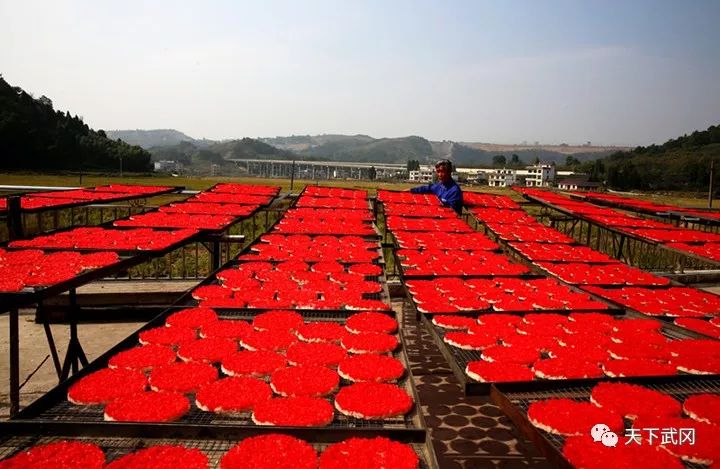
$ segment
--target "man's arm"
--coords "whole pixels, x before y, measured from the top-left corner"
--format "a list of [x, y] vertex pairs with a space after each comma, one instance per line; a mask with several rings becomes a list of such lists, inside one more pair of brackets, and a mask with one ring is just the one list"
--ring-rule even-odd
[[411, 193], [423, 194], [432, 193], [432, 184], [427, 184], [429, 185], [424, 185], [409, 189]]

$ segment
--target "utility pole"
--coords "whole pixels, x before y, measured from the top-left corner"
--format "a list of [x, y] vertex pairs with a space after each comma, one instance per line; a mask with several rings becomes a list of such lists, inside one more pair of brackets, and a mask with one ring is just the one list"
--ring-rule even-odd
[[714, 158], [710, 163], [710, 176], [709, 180], [708, 201], [708, 208], [712, 208], [714, 185]]
[[120, 176], [122, 179], [123, 175], [123, 159], [121, 154], [119, 157], [120, 169]]
[[292, 162], [291, 172], [290, 191], [292, 193], [294, 183], [295, 165], [295, 159], [293, 159]]

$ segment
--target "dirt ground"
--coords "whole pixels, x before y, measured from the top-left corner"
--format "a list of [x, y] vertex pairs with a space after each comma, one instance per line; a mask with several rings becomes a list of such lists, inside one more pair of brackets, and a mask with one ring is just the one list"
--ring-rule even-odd
[[[20, 312], [19, 328], [20, 340], [20, 383], [25, 383], [21, 390], [21, 407], [25, 407], [58, 384], [58, 379], [50, 353], [43, 325], [35, 323], [34, 310], [27, 309]], [[92, 361], [143, 325], [144, 323], [138, 322], [118, 323], [114, 322], [105, 324], [79, 324], [78, 335], [88, 360]], [[0, 420], [9, 418], [10, 403], [9, 396], [9, 314], [0, 314], [0, 397]], [[69, 337], [69, 326], [65, 324], [54, 324], [51, 328], [61, 361], [64, 357]]]

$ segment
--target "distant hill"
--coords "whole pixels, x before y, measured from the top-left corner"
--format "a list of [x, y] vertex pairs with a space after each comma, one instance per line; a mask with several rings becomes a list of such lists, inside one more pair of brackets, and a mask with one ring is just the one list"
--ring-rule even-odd
[[207, 149], [219, 155], [225, 159], [292, 159], [297, 156], [290, 151], [280, 149], [273, 146], [262, 141], [246, 137], [238, 140], [232, 140], [210, 144]]
[[393, 163], [405, 163], [411, 159], [425, 161], [432, 158], [433, 148], [429, 141], [421, 137], [416, 136], [376, 139], [366, 135], [356, 135], [352, 136], [340, 135], [320, 135], [316, 136], [302, 136], [267, 138], [262, 141], [282, 148], [291, 149], [302, 156], [337, 161]]
[[709, 180], [709, 170], [711, 161], [716, 161], [714, 187], [720, 190], [720, 126], [712, 126], [704, 131], [696, 131], [691, 134], [669, 140], [661, 145], [640, 146], [628, 151], [616, 152], [597, 162], [601, 170], [599, 176], [608, 182], [608, 186], [617, 189], [707, 191]]
[[93, 130], [77, 116], [71, 116], [70, 112], [54, 111], [51, 99], [44, 96], [36, 99], [19, 87], [10, 86], [0, 75], [0, 168], [45, 171], [65, 170], [86, 171], [118, 171], [122, 162], [123, 170], [133, 172], [144, 172], [152, 170], [150, 154], [142, 148], [108, 138], [103, 130]]
[[472, 167], [487, 167], [493, 165], [493, 158], [498, 155], [502, 155], [509, 162], [514, 155], [517, 155], [521, 165], [528, 165], [538, 161], [550, 163], [553, 162], [559, 165], [564, 165], [569, 155], [572, 156], [581, 162], [597, 160], [610, 154], [611, 150], [569, 154], [554, 151], [541, 148], [533, 149], [514, 149], [511, 151], [502, 151], [498, 149], [491, 151], [475, 148], [457, 143], [452, 146], [452, 159], [457, 166]]
[[199, 147], [204, 147], [216, 142], [208, 140], [197, 140], [179, 131], [172, 129], [142, 130], [110, 130], [106, 132], [109, 137], [113, 139], [120, 139], [129, 144], [141, 146], [143, 148], [148, 149], [154, 147], [175, 145], [182, 142], [189, 142]]

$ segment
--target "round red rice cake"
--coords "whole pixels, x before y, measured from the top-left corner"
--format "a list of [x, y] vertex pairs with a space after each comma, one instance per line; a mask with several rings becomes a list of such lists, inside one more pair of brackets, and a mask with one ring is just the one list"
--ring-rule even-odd
[[358, 333], [346, 334], [342, 339], [341, 343], [343, 348], [349, 352], [354, 354], [377, 353], [375, 354], [390, 353], [396, 349], [399, 343], [396, 337], [392, 335], [384, 333], [369, 332], [365, 333]]
[[254, 351], [244, 350], [225, 358], [221, 363], [221, 371], [225, 374], [231, 376], [239, 376], [262, 377], [270, 376], [274, 371], [283, 368], [287, 365], [287, 361], [284, 355], [271, 351]]
[[597, 362], [587, 362], [583, 356], [566, 356], [557, 358], [543, 359], [539, 360], [534, 363], [532, 368], [536, 376], [545, 379], [572, 379], [595, 378], [604, 376], [602, 371]]
[[179, 362], [155, 368], [151, 371], [149, 379], [151, 389], [154, 391], [174, 391], [183, 393], [196, 391], [201, 387], [218, 379], [218, 370], [210, 364], [193, 362]]
[[466, 330], [471, 327], [478, 325], [477, 321], [472, 317], [459, 315], [434, 315], [432, 318], [432, 323], [437, 326], [447, 329], [456, 330]]
[[326, 426], [332, 422], [334, 415], [333, 406], [326, 400], [321, 398], [301, 397], [292, 397], [290, 398], [273, 398], [257, 403], [253, 409], [252, 419], [255, 424], [262, 425], [285, 426], [300, 426], [305, 427]]
[[167, 422], [177, 420], [187, 413], [191, 407], [188, 400], [183, 394], [175, 392], [142, 392], [114, 400], [105, 407], [104, 414], [104, 420], [110, 421]]
[[514, 363], [529, 365], [531, 364], [540, 358], [540, 353], [536, 347], [530, 346], [519, 346], [509, 347], [502, 345], [493, 345], [482, 350], [482, 359], [491, 362]]
[[313, 343], [299, 342], [294, 344], [288, 349], [286, 354], [288, 361], [291, 365], [317, 365], [331, 367], [337, 367], [338, 364], [347, 357], [347, 352], [339, 345], [327, 343]]
[[144, 391], [147, 386], [147, 377], [140, 371], [121, 368], [119, 369], [103, 369], [88, 375], [73, 384], [68, 391], [68, 399], [71, 403], [80, 405], [101, 404], [111, 401], [118, 398]]
[[[638, 429], [649, 428], [665, 429], [669, 428], [682, 429], [694, 429], [694, 441], [685, 441], [681, 444], [666, 444], [659, 447], [675, 456], [679, 457], [685, 461], [698, 464], [709, 465], [720, 460], [720, 446], [718, 442], [720, 438], [720, 427], [691, 419], [672, 417], [657, 417], [652, 419], [642, 420], [638, 419], [633, 423], [633, 427]], [[661, 443], [659, 439], [654, 441], [655, 446]], [[649, 445], [647, 438], [643, 443]]]
[[594, 425], [598, 423], [604, 423], [614, 432], [622, 435], [624, 428], [624, 423], [621, 416], [610, 410], [602, 409], [589, 402], [580, 402], [569, 399], [562, 398], [534, 401], [528, 408], [528, 419], [536, 427], [550, 433], [567, 436], [588, 434]]
[[255, 378], [243, 377], [231, 377], [218, 380], [204, 386], [197, 392], [195, 402], [197, 407], [203, 411], [224, 414], [239, 414], [251, 410], [256, 403], [271, 399], [272, 391], [269, 385], [263, 381]]
[[220, 320], [203, 325], [200, 330], [200, 338], [224, 338], [238, 340], [246, 336], [254, 330], [252, 326], [247, 321], [239, 320]]
[[309, 397], [317, 397], [326, 395], [335, 391], [339, 385], [339, 376], [337, 372], [323, 366], [311, 365], [305, 366], [294, 366], [280, 369], [272, 373], [270, 383], [270, 385], [275, 393], [284, 397], [296, 397], [300, 396]]
[[297, 337], [291, 332], [283, 330], [268, 330], [264, 331], [254, 331], [247, 336], [240, 339], [240, 343], [245, 349], [253, 351], [256, 350], [262, 350], [280, 352], [287, 350], [292, 345], [298, 341]]
[[335, 406], [337, 410], [346, 415], [362, 419], [384, 419], [406, 414], [412, 409], [413, 401], [410, 395], [403, 389], [393, 384], [379, 383], [359, 382], [346, 387], [342, 387], [335, 397]]
[[376, 312], [362, 312], [354, 314], [347, 319], [345, 327], [350, 332], [354, 334], [365, 332], [371, 332], [391, 334], [397, 330], [398, 325], [396, 320], [390, 315]]
[[531, 381], [535, 379], [533, 371], [526, 365], [514, 363], [490, 362], [482, 360], [468, 362], [465, 372], [470, 378], [480, 382], [506, 382]]
[[321, 454], [319, 462], [319, 469], [347, 469], [351, 468], [378, 469], [390, 468], [395, 469], [414, 469], [419, 467], [419, 458], [411, 446], [382, 437], [374, 438], [353, 438], [331, 445]]
[[164, 365], [170, 364], [176, 361], [177, 356], [175, 351], [169, 347], [151, 344], [137, 347], [122, 351], [110, 358], [108, 365], [111, 369], [121, 368], [132, 369], [140, 371], [148, 371], [154, 367]]
[[172, 327], [184, 327], [194, 329], [198, 329], [205, 325], [218, 321], [218, 317], [215, 311], [209, 308], [201, 307], [190, 308], [179, 311], [167, 317], [166, 321], [166, 325]]
[[716, 356], [715, 357], [698, 355], [675, 357], [670, 361], [680, 371], [691, 374], [720, 374], [720, 357]]
[[497, 338], [493, 335], [489, 334], [486, 335], [474, 333], [472, 334], [464, 332], [448, 332], [443, 336], [443, 341], [455, 347], [467, 350], [481, 350], [498, 344]]
[[697, 394], [689, 397], [683, 402], [683, 411], [691, 418], [698, 421], [720, 426], [720, 395], [716, 394]]
[[195, 330], [190, 328], [175, 326], [172, 327], [162, 326], [156, 328], [148, 329], [139, 333], [139, 344], [144, 345], [152, 344], [159, 345], [174, 346], [197, 339]]
[[343, 378], [350, 381], [359, 382], [394, 382], [402, 377], [405, 372], [405, 368], [400, 360], [386, 355], [374, 354], [362, 354], [349, 357], [341, 361], [338, 367], [338, 374]]
[[257, 330], [263, 331], [267, 330], [278, 331], [294, 331], [303, 325], [304, 319], [299, 313], [292, 311], [278, 310], [274, 310], [258, 314], [253, 320], [253, 327]]
[[600, 408], [609, 410], [622, 416], [633, 420], [640, 417], [654, 417], [658, 416], [679, 417], [681, 412], [681, 406], [679, 402], [667, 394], [637, 385], [625, 383], [611, 383], [606, 382], [595, 385], [591, 393], [590, 401]]
[[605, 374], [610, 377], [645, 376], [669, 376], [677, 374], [677, 370], [675, 366], [667, 362], [658, 360], [646, 359], [623, 359], [621, 360], [606, 360], [601, 365]]
[[121, 457], [115, 460], [106, 466], [106, 469], [121, 469], [134, 468], [181, 467], [185, 469], [207, 469], [209, 465], [208, 457], [201, 451], [195, 448], [189, 448], [179, 445], [159, 445], [140, 450]]
[[301, 341], [313, 343], [318, 342], [335, 343], [339, 343], [343, 336], [347, 333], [344, 327], [340, 324], [336, 322], [312, 322], [308, 323], [305, 323], [296, 330], [296, 334]]
[[244, 439], [231, 449], [221, 458], [220, 469], [244, 469], [248, 468], [261, 469], [290, 468], [295, 469], [316, 469], [318, 461], [317, 454], [313, 447], [304, 441], [284, 434], [269, 434]]
[[[639, 445], [634, 443], [627, 445], [620, 443], [614, 447], [608, 447], [598, 442], [594, 442], [589, 433], [581, 436], [572, 436], [567, 438], [562, 451], [565, 458], [575, 467], [590, 469], [636, 469], [640, 467], [671, 469], [681, 469], [685, 467], [679, 459], [656, 447], [645, 444]], [[617, 435], [622, 438], [622, 434]]]
[[32, 447], [0, 462], [0, 466], [4, 469], [38, 468], [55, 468], [60, 467], [68, 469], [102, 469], [105, 465], [105, 456], [102, 450], [96, 444], [77, 441], [58, 441], [51, 443]]
[[225, 338], [211, 338], [207, 339], [200, 339], [180, 345], [177, 355], [180, 359], [186, 362], [216, 363], [221, 361], [227, 357], [232, 355], [238, 351], [238, 345], [234, 340]]

